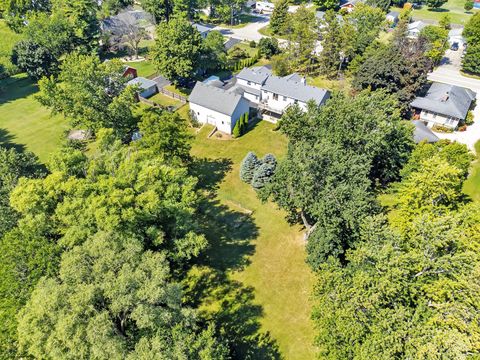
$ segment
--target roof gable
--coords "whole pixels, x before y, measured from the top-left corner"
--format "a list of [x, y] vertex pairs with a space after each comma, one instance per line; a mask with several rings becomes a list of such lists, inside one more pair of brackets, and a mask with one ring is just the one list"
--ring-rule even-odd
[[199, 82], [197, 82], [189, 97], [189, 103], [196, 104], [217, 112], [230, 116], [234, 113], [238, 105], [243, 101], [245, 101], [241, 95], [234, 92], [230, 92], [223, 89]]

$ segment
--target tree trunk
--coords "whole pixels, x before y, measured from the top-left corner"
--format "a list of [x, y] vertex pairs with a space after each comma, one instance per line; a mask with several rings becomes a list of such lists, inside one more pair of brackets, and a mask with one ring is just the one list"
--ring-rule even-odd
[[318, 222], [313, 225], [311, 225], [308, 221], [306, 216], [303, 210], [302, 209], [300, 213], [302, 221], [305, 227], [306, 231], [304, 235], [304, 240], [307, 242], [310, 236], [316, 228], [318, 224]]

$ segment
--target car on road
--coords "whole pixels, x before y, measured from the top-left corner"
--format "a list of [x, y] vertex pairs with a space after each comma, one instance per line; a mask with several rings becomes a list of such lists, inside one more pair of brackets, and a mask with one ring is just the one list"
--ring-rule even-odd
[[453, 51], [458, 51], [459, 47], [459, 44], [456, 42], [454, 42], [451, 46], [450, 50], [451, 49]]

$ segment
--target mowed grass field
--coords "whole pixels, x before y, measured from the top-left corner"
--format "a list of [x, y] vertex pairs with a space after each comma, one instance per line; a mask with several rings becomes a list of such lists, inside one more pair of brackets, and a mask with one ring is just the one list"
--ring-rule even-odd
[[[412, 17], [416, 20], [432, 20], [437, 22], [441, 19], [443, 15], [447, 14], [451, 17], [451, 22], [455, 24], [464, 25], [475, 12], [480, 10], [473, 9], [471, 12], [466, 12], [464, 9], [465, 0], [448, 0], [443, 6], [437, 9], [430, 9], [425, 5], [420, 9], [414, 9], [412, 13]], [[391, 10], [398, 11], [398, 8], [392, 7]]]
[[11, 58], [12, 50], [16, 42], [22, 39], [22, 35], [14, 33], [13, 31], [9, 29], [4, 20], [0, 20], [0, 63], [4, 68], [8, 69], [12, 67], [11, 62]]
[[[242, 182], [239, 177], [240, 163], [248, 151], [253, 151], [261, 158], [267, 153], [273, 153], [278, 159], [285, 155], [287, 142], [286, 138], [278, 132], [273, 131], [274, 125], [260, 121], [253, 129], [239, 139], [231, 140], [219, 140], [214, 137], [206, 138], [212, 129], [209, 125], [201, 129], [194, 139], [192, 154], [201, 159], [205, 159], [200, 171], [200, 179], [210, 179], [208, 189], [212, 210], [207, 211], [215, 217], [214, 221], [208, 220], [207, 236], [210, 240], [212, 246], [208, 252], [206, 265], [224, 272], [228, 279], [236, 284], [236, 295], [239, 287], [250, 294], [251, 305], [247, 306], [244, 301], [232, 306], [245, 316], [251, 314], [250, 318], [244, 318], [232, 326], [246, 327], [258, 320], [259, 332], [266, 334], [272, 348], [278, 347], [277, 355], [285, 359], [312, 359], [316, 356], [313, 345], [314, 335], [313, 326], [310, 319], [311, 307], [309, 300], [313, 284], [313, 276], [305, 262], [303, 235], [299, 227], [289, 225], [284, 218], [284, 213], [271, 203], [261, 203], [251, 186]], [[228, 293], [215, 299], [204, 298], [205, 309], [221, 309], [227, 299], [236, 297]], [[214, 282], [210, 289], [202, 289], [210, 294], [217, 294], [225, 290], [223, 284]], [[253, 352], [252, 359], [266, 359], [265, 352], [258, 349]], [[237, 316], [229, 316], [233, 319]]]
[[464, 183], [463, 190], [466, 194], [470, 196], [473, 201], [480, 201], [480, 141], [475, 144], [477, 158], [472, 164], [472, 166], [470, 170], [470, 174], [468, 178]]
[[37, 155], [42, 162], [46, 162], [52, 152], [56, 150], [64, 138], [67, 127], [66, 121], [60, 116], [52, 116], [49, 110], [38, 103], [34, 98], [34, 94], [38, 91], [38, 87], [24, 74], [20, 74], [13, 77], [0, 81], [0, 145], [14, 146], [21, 150], [24, 149], [31, 151]]

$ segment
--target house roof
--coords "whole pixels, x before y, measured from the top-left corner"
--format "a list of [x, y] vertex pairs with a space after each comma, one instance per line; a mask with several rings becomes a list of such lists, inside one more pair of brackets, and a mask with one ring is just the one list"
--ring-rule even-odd
[[224, 44], [224, 48], [227, 50], [231, 49], [232, 47], [241, 42], [241, 40], [239, 39], [230, 37]]
[[420, 31], [425, 27], [428, 25], [422, 21], [416, 21], [409, 24], [408, 25], [408, 31]]
[[414, 140], [417, 144], [423, 141], [430, 143], [436, 142], [440, 139], [424, 124], [424, 122], [419, 120], [415, 120], [411, 122], [415, 125], [414, 134]]
[[197, 82], [189, 97], [189, 102], [195, 104], [202, 106], [229, 116], [233, 114], [238, 105], [243, 99], [243, 97], [235, 92], [227, 91], [210, 85]]
[[136, 24], [140, 26], [147, 27], [155, 23], [154, 19], [152, 15], [142, 10], [127, 10], [116, 15], [105, 18], [101, 23], [101, 27], [103, 31], [109, 32], [115, 35], [123, 33], [123, 29], [127, 26], [126, 21], [134, 20]]
[[244, 80], [253, 82], [259, 84], [263, 84], [266, 80], [272, 73], [271, 69], [268, 68], [263, 66], [258, 66], [260, 67], [244, 68], [242, 69], [239, 74], [236, 75], [236, 78]]
[[301, 81], [296, 81], [295, 76], [293, 79], [289, 79], [292, 75], [285, 77], [269, 76], [261, 89], [294, 99], [299, 101], [306, 102], [313, 99], [318, 105], [329, 97], [329, 93], [327, 90], [307, 85]]
[[193, 23], [192, 26], [196, 28], [201, 34], [207, 32], [211, 31], [212, 29], [211, 27], [201, 24], [197, 23]]
[[[323, 11], [316, 11], [315, 15], [317, 19], [322, 20], [323, 20], [325, 16], [325, 12]], [[336, 17], [339, 21], [343, 21], [343, 19], [342, 15], [341, 15], [337, 13], [336, 16]]]
[[420, 109], [434, 112], [440, 114], [453, 117], [459, 119], [463, 119], [465, 118], [473, 100], [474, 100], [476, 95], [472, 90], [452, 85], [439, 83], [433, 83], [429, 89], [425, 97], [417, 97], [411, 104], [411, 106]]
[[143, 77], [137, 77], [127, 82], [128, 85], [138, 85], [141, 89], [145, 90], [157, 85], [158, 84], [154, 81]]
[[462, 37], [463, 30], [463, 26], [462, 28], [451, 29], [448, 34], [449, 37]]
[[399, 12], [395, 11], [390, 11], [386, 16], [386, 17], [390, 17], [397, 18], [399, 17]]

